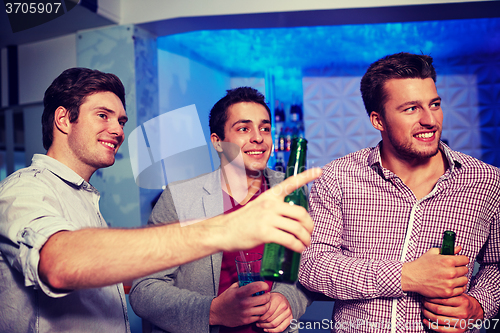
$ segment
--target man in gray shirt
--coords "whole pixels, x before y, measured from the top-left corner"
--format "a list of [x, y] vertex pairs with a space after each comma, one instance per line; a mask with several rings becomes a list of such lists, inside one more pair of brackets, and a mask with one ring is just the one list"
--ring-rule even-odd
[[[266, 242], [277, 242], [300, 252], [309, 242], [313, 223], [306, 211], [283, 203], [284, 196], [298, 187], [316, 178], [320, 173], [316, 169], [282, 183], [282, 190], [266, 194], [237, 212], [182, 227], [178, 224], [131, 230], [108, 229], [99, 211], [99, 193], [89, 182], [93, 173], [100, 168], [111, 166], [124, 137], [123, 128], [127, 120], [124, 88], [117, 76], [83, 68], [65, 70], [47, 89], [44, 99], [43, 128], [43, 142], [48, 154], [34, 156], [32, 165], [14, 173], [0, 183], [0, 332], [130, 332], [121, 281], [134, 279], [221, 251], [247, 249]], [[258, 220], [258, 227], [248, 225], [247, 220]]]

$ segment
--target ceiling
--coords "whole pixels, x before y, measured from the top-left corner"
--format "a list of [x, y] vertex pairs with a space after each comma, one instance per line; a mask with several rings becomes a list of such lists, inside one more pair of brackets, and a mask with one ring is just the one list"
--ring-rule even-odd
[[77, 32], [77, 31], [111, 25], [115, 23], [99, 15], [80, 5], [73, 8], [63, 15], [53, 20], [35, 27], [14, 33], [12, 31], [7, 13], [0, 9], [0, 49], [9, 45], [18, 45], [40, 41], [57, 37]]
[[283, 101], [294, 102], [297, 96], [302, 96], [302, 76], [345, 75], [361, 76], [370, 63], [386, 55], [400, 52], [421, 53], [430, 55], [437, 61], [458, 56], [472, 56], [480, 54], [500, 54], [500, 18], [471, 19], [413, 22], [361, 24], [281, 28], [205, 30], [176, 34], [158, 38], [158, 48], [179, 54], [236, 77], [265, 77], [266, 73], [273, 74], [275, 85], [275, 94]]
[[250, 76], [254, 75], [263, 76], [268, 68], [294, 68], [299, 71], [334, 66], [352, 66], [369, 64], [385, 55], [398, 52], [424, 53], [437, 58], [448, 58], [458, 54], [466, 56], [476, 54], [500, 53], [500, 18], [485, 18], [483, 19], [472, 19], [414, 22], [365, 24], [283, 28], [210, 30], [197, 31], [162, 37], [158, 38], [158, 48], [170, 51], [196, 59], [234, 75]]

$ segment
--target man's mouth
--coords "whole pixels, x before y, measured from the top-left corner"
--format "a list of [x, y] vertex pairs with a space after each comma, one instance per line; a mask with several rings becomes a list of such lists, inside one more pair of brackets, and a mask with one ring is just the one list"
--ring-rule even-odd
[[252, 155], [260, 155], [264, 154], [265, 151], [248, 151], [244, 153], [247, 153], [245, 154]]
[[425, 133], [419, 133], [414, 136], [417, 138], [427, 139], [430, 138], [434, 136], [435, 132], [427, 132]]
[[114, 144], [110, 142], [108, 142], [100, 141], [100, 143], [113, 149], [117, 148], [116, 147], [116, 144]]

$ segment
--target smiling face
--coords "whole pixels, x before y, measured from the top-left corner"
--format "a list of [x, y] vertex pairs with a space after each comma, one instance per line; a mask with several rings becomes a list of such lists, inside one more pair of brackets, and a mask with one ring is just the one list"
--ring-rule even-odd
[[[225, 137], [223, 141], [214, 133], [210, 136], [217, 150], [217, 143], [221, 141], [220, 150], [221, 164], [226, 165], [233, 160], [237, 154], [241, 151], [244, 165], [247, 175], [254, 174], [258, 174], [266, 168], [272, 147], [271, 122], [266, 108], [261, 104], [250, 102], [240, 102], [230, 106], [227, 111], [228, 116], [224, 128]], [[228, 145], [222, 143], [230, 143], [235, 147], [239, 147], [239, 149], [228, 149]]]
[[113, 165], [115, 161], [115, 155], [124, 140], [124, 135], [123, 128], [127, 120], [126, 112], [121, 101], [114, 93], [108, 92], [98, 92], [86, 97], [83, 104], [80, 107], [77, 121], [69, 124], [67, 135], [68, 150], [70, 167], [81, 175], [89, 172], [93, 173], [97, 169]]
[[384, 87], [387, 97], [383, 115], [373, 111], [370, 118], [374, 127], [381, 131], [383, 142], [383, 154], [407, 161], [421, 161], [437, 155], [442, 129], [443, 114], [441, 107], [441, 99], [437, 93], [436, 87], [432, 78], [426, 79], [392, 79], [386, 82]]

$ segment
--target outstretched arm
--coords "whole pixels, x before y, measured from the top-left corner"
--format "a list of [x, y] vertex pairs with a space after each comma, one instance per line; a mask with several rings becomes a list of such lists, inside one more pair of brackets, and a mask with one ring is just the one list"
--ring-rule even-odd
[[[238, 211], [182, 227], [178, 224], [158, 226], [131, 230], [109, 229], [85, 229], [74, 231], [61, 231], [51, 236], [44, 245], [40, 253], [39, 273], [42, 280], [54, 288], [63, 290], [98, 287], [133, 279], [198, 259], [217, 252], [249, 249], [263, 243], [274, 242], [285, 246], [300, 253], [310, 242], [310, 236], [313, 226], [312, 220], [302, 207], [288, 205], [283, 202], [285, 196], [307, 183], [317, 178], [321, 173], [319, 169], [310, 169], [277, 185]], [[255, 221], [251, 225], [247, 221]]]

